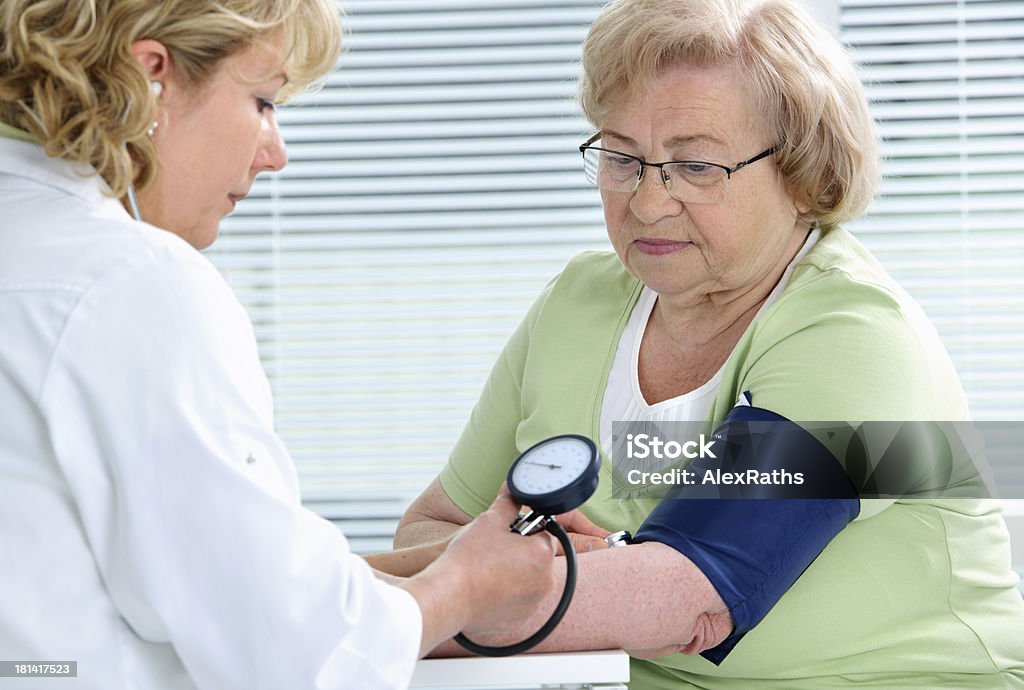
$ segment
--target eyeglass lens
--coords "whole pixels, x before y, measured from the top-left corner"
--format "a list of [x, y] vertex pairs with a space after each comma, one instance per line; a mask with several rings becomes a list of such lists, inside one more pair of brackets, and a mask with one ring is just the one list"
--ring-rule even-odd
[[718, 203], [724, 200], [728, 188], [723, 183], [727, 176], [725, 169], [705, 163], [693, 161], [669, 163], [659, 167], [646, 166], [637, 158], [612, 151], [597, 149], [601, 141], [597, 141], [589, 148], [584, 149], [584, 174], [591, 183], [604, 190], [618, 192], [633, 192], [639, 185], [643, 175], [654, 175], [661, 178], [669, 194], [675, 199], [689, 203]]

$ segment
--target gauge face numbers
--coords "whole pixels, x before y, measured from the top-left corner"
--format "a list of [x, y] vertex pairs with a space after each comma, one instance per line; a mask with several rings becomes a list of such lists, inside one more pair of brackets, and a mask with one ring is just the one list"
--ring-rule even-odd
[[526, 496], [541, 496], [564, 489], [589, 471], [594, 463], [594, 448], [583, 439], [578, 437], [557, 437], [532, 447], [518, 459], [509, 477], [510, 483], [519, 494]]
[[506, 478], [512, 498], [541, 515], [553, 516], [565, 513], [582, 505], [595, 491], [599, 482], [600, 457], [593, 442], [582, 436], [568, 434], [549, 438], [527, 449], [512, 465]]

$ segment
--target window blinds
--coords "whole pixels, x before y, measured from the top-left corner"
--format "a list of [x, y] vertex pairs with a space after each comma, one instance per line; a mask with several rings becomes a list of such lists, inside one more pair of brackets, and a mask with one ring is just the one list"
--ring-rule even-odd
[[[279, 114], [292, 162], [282, 173], [259, 180], [209, 253], [249, 310], [274, 392], [278, 429], [295, 458], [307, 504], [342, 525], [358, 551], [386, 550], [398, 516], [440, 469], [501, 346], [543, 285], [580, 249], [607, 247], [598, 198], [583, 180], [576, 147], [589, 132], [573, 100], [581, 41], [603, 3], [583, 0], [347, 0], [348, 51], [322, 91]], [[861, 62], [884, 142], [886, 181], [869, 217], [852, 227], [900, 282], [922, 303], [939, 329], [961, 373], [977, 417], [1019, 420], [1024, 412], [1024, 368], [1020, 364], [1024, 332], [1024, 1], [940, 2], [841, 0], [840, 35]]]
[[[1024, 1], [840, 0], [840, 34], [862, 66], [868, 94], [883, 140], [885, 181], [868, 217], [851, 227], [873, 251], [890, 273], [920, 302], [939, 331], [965, 386], [975, 419], [1020, 422], [1024, 417], [1024, 226]], [[1008, 523], [1015, 542], [1014, 563], [1024, 567], [1024, 500], [1008, 502]], [[1024, 470], [1018, 462], [1000, 462], [1000, 496], [1024, 497]], [[1019, 459], [1018, 447], [1009, 452], [991, 449], [989, 457]], [[995, 434], [988, 439], [996, 446], [1004, 445]]]
[[922, 0], [840, 0], [840, 34], [862, 66], [868, 94], [883, 140], [885, 182], [867, 218], [851, 226], [892, 274], [925, 308], [954, 359], [977, 419], [1021, 420], [1024, 416], [1024, 232], [1024, 3], [1020, 0], [926, 2]]

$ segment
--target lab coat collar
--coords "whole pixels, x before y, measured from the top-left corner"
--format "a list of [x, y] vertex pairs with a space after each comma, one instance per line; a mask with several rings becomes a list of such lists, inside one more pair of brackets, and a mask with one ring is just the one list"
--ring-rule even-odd
[[48, 156], [41, 145], [35, 143], [5, 138], [0, 138], [0, 175], [9, 175], [28, 179], [78, 197], [92, 204], [106, 206], [112, 203], [118, 207], [125, 216], [130, 218], [128, 213], [117, 200], [109, 196], [109, 187], [92, 166], [78, 165], [62, 159]]

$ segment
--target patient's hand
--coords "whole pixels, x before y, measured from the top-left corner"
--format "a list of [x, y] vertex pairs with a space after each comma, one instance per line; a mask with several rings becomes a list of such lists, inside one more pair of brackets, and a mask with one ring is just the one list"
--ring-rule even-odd
[[[612, 532], [599, 527], [591, 521], [580, 510], [576, 509], [556, 517], [557, 521], [564, 527], [577, 554], [609, 547], [603, 538]], [[565, 555], [559, 543], [558, 550], [558, 555]]]

